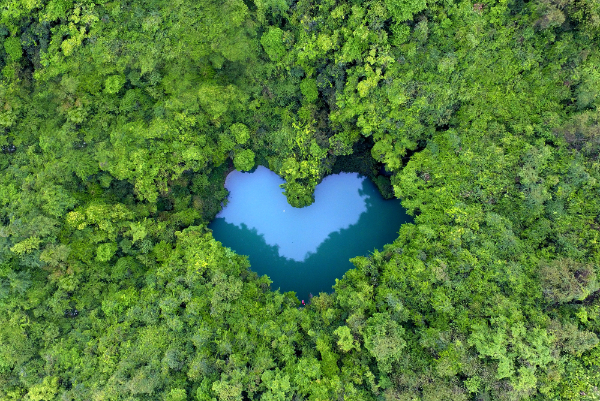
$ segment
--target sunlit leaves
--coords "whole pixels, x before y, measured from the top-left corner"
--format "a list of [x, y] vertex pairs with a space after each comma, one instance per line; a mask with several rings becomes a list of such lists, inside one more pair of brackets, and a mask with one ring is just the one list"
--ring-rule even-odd
[[317, 99], [318, 95], [316, 80], [307, 78], [302, 81], [300, 85], [300, 88], [306, 102], [313, 102]]
[[11, 249], [11, 251], [19, 255], [31, 252], [38, 249], [41, 242], [40, 238], [36, 237], [37, 236], [32, 236], [14, 245]]
[[395, 322], [383, 314], [375, 314], [367, 320], [367, 327], [365, 331], [365, 346], [377, 361], [381, 370], [385, 372], [391, 372], [392, 368], [392, 363], [398, 361], [406, 344], [405, 340], [403, 339], [404, 329]]
[[270, 27], [262, 36], [260, 41], [265, 51], [271, 60], [278, 62], [284, 55], [286, 50], [283, 44], [283, 32], [280, 28], [276, 27]]
[[236, 169], [242, 171], [249, 171], [255, 166], [254, 157], [255, 156], [253, 151], [249, 149], [246, 149], [235, 153], [233, 162]]
[[4, 48], [9, 57], [11, 61], [18, 61], [22, 56], [22, 52], [23, 52], [19, 38], [15, 37], [9, 37], [4, 40]]
[[403, 22], [410, 19], [417, 13], [425, 9], [427, 2], [424, 0], [386, 0], [385, 3], [388, 11], [396, 22]]

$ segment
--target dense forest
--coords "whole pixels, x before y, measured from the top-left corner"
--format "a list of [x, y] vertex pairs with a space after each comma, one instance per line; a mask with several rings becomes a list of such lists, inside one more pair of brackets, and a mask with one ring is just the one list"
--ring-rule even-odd
[[[299, 0], [0, 0], [0, 400], [200, 400], [600, 400], [600, 364], [600, 8], [600, 0]], [[246, 170], [264, 164], [286, 180], [284, 191], [291, 206], [311, 205], [315, 186], [328, 174], [355, 170], [371, 177], [385, 196], [400, 198], [415, 222], [399, 227], [398, 239], [367, 257], [353, 258], [354, 268], [337, 281], [331, 293], [321, 293], [304, 308], [293, 292], [282, 293], [253, 271], [247, 259], [216, 242], [207, 226], [226, 201], [225, 176], [231, 169]]]

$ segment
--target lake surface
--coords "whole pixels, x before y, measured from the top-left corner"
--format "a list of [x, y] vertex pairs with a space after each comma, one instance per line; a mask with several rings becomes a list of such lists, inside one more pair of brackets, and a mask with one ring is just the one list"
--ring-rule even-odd
[[344, 173], [327, 176], [315, 189], [315, 203], [303, 208], [295, 208], [288, 204], [280, 184], [284, 183], [283, 179], [263, 166], [259, 166], [254, 172], [232, 171], [224, 183], [229, 192], [228, 203], [209, 226], [213, 231], [213, 236], [224, 245], [243, 255], [248, 255], [252, 270], [261, 275], [267, 274], [273, 282], [271, 286], [274, 290], [278, 288], [283, 292], [295, 291], [300, 299], [308, 302], [309, 293], [331, 292], [336, 278], [342, 278], [345, 272], [354, 266], [348, 261], [352, 257], [369, 254], [375, 249], [382, 249], [383, 245], [396, 239], [401, 224], [412, 220], [406, 213], [399, 200], [384, 200], [374, 184], [368, 179], [355, 173]]

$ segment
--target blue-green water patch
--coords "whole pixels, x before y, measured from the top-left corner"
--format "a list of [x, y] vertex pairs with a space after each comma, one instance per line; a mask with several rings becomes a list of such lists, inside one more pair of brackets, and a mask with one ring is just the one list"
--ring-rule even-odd
[[210, 225], [215, 238], [238, 253], [248, 255], [252, 270], [260, 275], [267, 274], [273, 282], [272, 288], [284, 291], [295, 291], [300, 299], [308, 299], [310, 293], [330, 292], [336, 278], [341, 278], [346, 271], [354, 266], [348, 260], [354, 256], [365, 255], [394, 240], [401, 225], [411, 219], [397, 200], [385, 200], [370, 180], [355, 173], [344, 173], [327, 176], [315, 189], [315, 203], [303, 208], [295, 208], [289, 205], [279, 186], [284, 182], [280, 177], [265, 167], [259, 166], [255, 171], [247, 173], [233, 171], [228, 175], [225, 185], [230, 192], [227, 205]]

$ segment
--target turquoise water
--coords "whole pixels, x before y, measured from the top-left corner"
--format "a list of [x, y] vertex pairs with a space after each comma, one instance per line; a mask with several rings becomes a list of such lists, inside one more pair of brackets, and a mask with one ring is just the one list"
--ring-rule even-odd
[[267, 274], [273, 282], [271, 287], [283, 291], [295, 291], [300, 299], [308, 300], [310, 293], [331, 292], [336, 278], [341, 278], [345, 272], [354, 267], [348, 260], [356, 256], [368, 254], [395, 239], [401, 224], [411, 220], [398, 200], [384, 200], [373, 183], [368, 179], [355, 173], [344, 173], [327, 176], [315, 189], [315, 202], [308, 207], [296, 208], [289, 205], [279, 186], [284, 182], [280, 177], [263, 166], [259, 166], [255, 171], [246, 173], [234, 171], [228, 175], [224, 186], [230, 191], [228, 203], [209, 226], [213, 231], [214, 237], [224, 245], [231, 248], [239, 254], [248, 255], [252, 270], [260, 275]]

